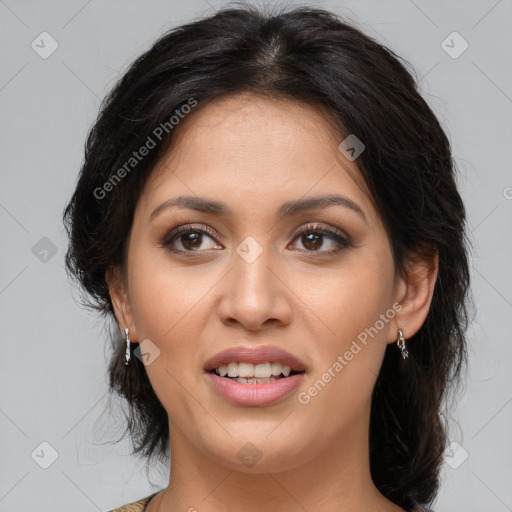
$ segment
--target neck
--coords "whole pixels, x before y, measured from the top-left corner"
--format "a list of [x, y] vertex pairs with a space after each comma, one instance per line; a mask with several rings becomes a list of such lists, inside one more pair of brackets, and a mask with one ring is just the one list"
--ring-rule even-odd
[[291, 454], [286, 463], [290, 465], [284, 471], [275, 471], [261, 459], [250, 470], [244, 471], [237, 470], [235, 464], [231, 467], [192, 445], [177, 425], [171, 423], [171, 469], [168, 488], [152, 500], [146, 512], [174, 512], [180, 510], [194, 512], [228, 512], [236, 510], [247, 512], [269, 511], [307, 512], [404, 512], [401, 508], [386, 499], [375, 487], [370, 475], [368, 437], [369, 408], [349, 431], [336, 433], [333, 443], [327, 444], [320, 439], [314, 457], [308, 458], [305, 450], [303, 454]]

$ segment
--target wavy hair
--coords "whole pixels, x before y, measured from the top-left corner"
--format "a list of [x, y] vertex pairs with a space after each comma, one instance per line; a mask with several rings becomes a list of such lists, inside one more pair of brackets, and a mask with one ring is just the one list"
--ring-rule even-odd
[[[442, 412], [449, 391], [458, 387], [466, 360], [466, 329], [468, 324], [469, 286], [468, 244], [465, 209], [455, 181], [456, 168], [449, 141], [434, 113], [419, 93], [412, 66], [390, 50], [332, 12], [309, 6], [268, 12], [250, 5], [237, 5], [219, 10], [213, 15], [169, 30], [131, 64], [103, 101], [100, 112], [87, 137], [84, 158], [76, 188], [64, 212], [64, 223], [70, 240], [66, 258], [66, 269], [81, 285], [85, 304], [115, 319], [106, 278], [108, 268], [125, 268], [126, 249], [136, 203], [154, 166], [170, 146], [175, 130], [166, 131], [157, 145], [128, 175], [111, 187], [106, 198], [97, 194], [153, 132], [193, 98], [200, 104], [244, 92], [314, 104], [332, 114], [333, 129], [342, 139], [353, 133], [364, 142], [366, 149], [355, 161], [389, 236], [396, 273], [405, 277], [406, 263], [416, 257], [431, 259], [437, 251], [439, 268], [430, 309], [423, 326], [408, 342], [410, 357], [402, 362], [394, 346], [389, 344], [373, 392], [370, 422], [370, 468], [373, 481], [383, 495], [409, 512], [418, 503], [431, 504], [437, 494], [447, 428]], [[112, 338], [114, 348], [109, 366], [110, 390], [125, 398], [129, 406], [125, 433], [129, 431], [134, 446], [132, 452], [150, 460], [153, 455], [164, 456], [169, 444], [168, 415], [153, 391], [142, 362], [134, 357], [129, 371], [123, 365], [125, 345], [119, 333]]]

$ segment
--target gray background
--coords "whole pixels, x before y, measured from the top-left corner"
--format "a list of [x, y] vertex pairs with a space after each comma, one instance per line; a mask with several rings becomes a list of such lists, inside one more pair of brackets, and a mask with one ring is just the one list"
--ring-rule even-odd
[[[102, 412], [106, 404], [106, 330], [100, 319], [75, 304], [76, 293], [66, 277], [63, 265], [66, 242], [60, 214], [71, 194], [82, 159], [85, 133], [95, 118], [100, 100], [130, 63], [164, 31], [176, 25], [213, 12], [225, 3], [202, 0], [174, 1], [42, 1], [0, 0], [0, 29], [2, 64], [0, 69], [1, 147], [0, 225], [2, 234], [0, 269], [0, 327], [2, 346], [0, 369], [0, 512], [34, 510], [57, 512], [103, 510], [139, 499], [166, 485], [167, 474], [151, 473], [154, 488], [147, 480], [143, 465], [129, 455], [129, 441], [109, 445], [122, 414], [113, 410], [111, 421]], [[460, 170], [460, 188], [466, 204], [474, 247], [471, 270], [477, 313], [470, 329], [470, 370], [465, 391], [450, 412], [450, 441], [458, 443], [453, 453], [447, 453], [441, 492], [434, 508], [437, 512], [512, 511], [512, 388], [510, 319], [512, 315], [512, 241], [510, 225], [512, 210], [512, 177], [509, 154], [512, 140], [512, 0], [448, 1], [405, 0], [385, 1], [309, 2], [338, 12], [412, 63], [420, 80], [421, 91], [438, 116], [452, 142], [454, 155]], [[45, 30], [59, 43], [56, 51], [44, 60], [30, 45]], [[455, 30], [470, 44], [466, 51], [454, 59], [441, 44]], [[46, 470], [39, 465], [51, 462], [51, 448], [40, 443], [47, 441], [59, 456]], [[448, 39], [452, 54], [463, 48], [461, 39]], [[44, 41], [45, 52], [50, 48], [50, 39]]]

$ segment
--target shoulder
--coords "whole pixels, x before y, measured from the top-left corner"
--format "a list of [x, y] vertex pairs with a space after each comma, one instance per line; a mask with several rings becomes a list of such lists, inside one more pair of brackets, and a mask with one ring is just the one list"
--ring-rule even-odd
[[150, 500], [160, 492], [160, 490], [150, 495], [135, 502], [130, 503], [106, 512], [143, 512]]

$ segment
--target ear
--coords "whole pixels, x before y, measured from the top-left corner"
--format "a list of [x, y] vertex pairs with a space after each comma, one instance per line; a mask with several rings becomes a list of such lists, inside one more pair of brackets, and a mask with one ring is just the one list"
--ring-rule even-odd
[[408, 339], [418, 332], [427, 317], [432, 299], [435, 285], [438, 273], [438, 252], [434, 249], [433, 256], [429, 259], [421, 258], [416, 254], [406, 263], [407, 275], [405, 278], [399, 278], [396, 287], [395, 301], [401, 304], [401, 308], [397, 313], [392, 323], [388, 332], [388, 343], [393, 343], [397, 341], [398, 337], [398, 329], [401, 329], [405, 338]]
[[123, 337], [125, 337], [125, 328], [129, 328], [130, 341], [135, 342], [139, 339], [138, 338], [136, 329], [132, 313], [127, 284], [121, 270], [117, 267], [110, 267], [107, 271], [105, 276], [118, 325]]

